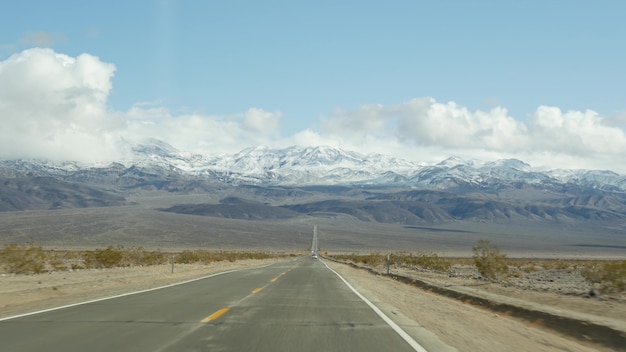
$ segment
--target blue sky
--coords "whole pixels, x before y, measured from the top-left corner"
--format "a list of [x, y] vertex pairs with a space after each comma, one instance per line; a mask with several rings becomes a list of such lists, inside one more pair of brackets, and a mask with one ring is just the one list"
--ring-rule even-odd
[[[608, 167], [624, 161], [618, 158], [626, 144], [623, 129], [626, 118], [626, 24], [626, 2], [618, 1], [276, 1], [21, 1], [4, 5], [0, 20], [0, 62], [4, 62], [4, 86], [12, 85], [6, 74], [15, 58], [32, 48], [49, 48], [53, 53], [75, 58], [84, 53], [97, 58], [94, 70], [113, 64], [115, 70], [102, 80], [104, 100], [99, 102], [106, 116], [82, 122], [85, 131], [93, 123], [119, 121], [115, 131], [127, 139], [142, 134], [136, 121], [173, 130], [145, 129], [178, 147], [198, 151], [239, 150], [257, 142], [277, 146], [293, 143], [325, 143], [368, 152], [375, 151], [430, 161], [453, 154], [469, 158], [517, 157], [542, 166], [560, 160], [564, 167]], [[207, 129], [204, 142], [190, 143], [204, 134], [188, 135], [193, 126]], [[618, 141], [606, 151], [607, 134]], [[20, 155], [17, 147], [1, 156]], [[47, 116], [63, 125], [68, 120]], [[21, 156], [37, 155], [35, 150]], [[52, 78], [44, 75], [39, 81]]]

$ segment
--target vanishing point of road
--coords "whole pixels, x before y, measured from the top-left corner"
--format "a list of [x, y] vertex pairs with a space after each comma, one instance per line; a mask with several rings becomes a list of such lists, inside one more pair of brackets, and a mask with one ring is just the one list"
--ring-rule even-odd
[[283, 262], [259, 268], [232, 271], [160, 289], [81, 304], [30, 315], [0, 320], [0, 343], [2, 351], [62, 351], [66, 352], [133, 351], [167, 352], [172, 351], [383, 351], [425, 351], [422, 347], [355, 291], [339, 276], [318, 259], [301, 258], [294, 261]]

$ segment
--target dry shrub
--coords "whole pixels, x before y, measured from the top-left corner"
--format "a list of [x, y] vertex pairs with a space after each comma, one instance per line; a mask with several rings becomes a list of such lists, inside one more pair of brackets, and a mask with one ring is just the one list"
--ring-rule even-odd
[[374, 267], [381, 265], [385, 263], [386, 263], [386, 257], [385, 255], [378, 252], [374, 252], [369, 254], [360, 256], [360, 262], [361, 262], [366, 265]]
[[586, 280], [591, 284], [598, 287], [603, 293], [620, 293], [626, 291], [626, 261], [614, 261], [610, 262], [597, 262], [586, 265], [581, 271], [581, 273]]
[[132, 248], [126, 249], [122, 251], [123, 257], [120, 264], [123, 266], [147, 266], [158, 265], [167, 263], [169, 259], [167, 255], [158, 250], [149, 251], [144, 249], [143, 247]]
[[68, 269], [68, 267], [64, 261], [60, 259], [56, 258], [49, 261], [50, 266], [56, 271], [67, 271]]
[[386, 256], [378, 252], [375, 252], [367, 254], [358, 254], [354, 253], [350, 254], [344, 254], [335, 256], [336, 260], [349, 261], [356, 263], [362, 263], [366, 265], [374, 267], [384, 264], [386, 261]]
[[32, 244], [28, 245], [5, 244], [0, 252], [0, 264], [4, 267], [7, 272], [17, 274], [35, 274], [43, 272], [46, 266], [46, 256], [41, 246], [36, 246]]
[[87, 268], [111, 268], [120, 266], [120, 264], [123, 258], [123, 247], [116, 247], [110, 246], [103, 250], [99, 249], [84, 254], [84, 263]]
[[[389, 255], [391, 265], [400, 266], [404, 266], [419, 267], [431, 270], [446, 272], [451, 266], [451, 262], [448, 260], [440, 257], [434, 253], [417, 253], [417, 254], [402, 252], [397, 252]], [[362, 263], [368, 266], [375, 267], [387, 263], [387, 256], [378, 252], [374, 252], [369, 254], [343, 254], [335, 255], [334, 258], [341, 261], [350, 261], [354, 263]]]
[[197, 250], [185, 250], [176, 256], [176, 263], [199, 263], [208, 264], [212, 262], [226, 261], [233, 262], [239, 260], [244, 260], [249, 259], [258, 260], [279, 257], [283, 255], [270, 254], [265, 252], [256, 252], [252, 251], [248, 252], [240, 251], [219, 251]]
[[185, 250], [176, 256], [176, 263], [187, 264], [196, 263], [201, 261], [202, 259], [202, 254], [200, 251], [196, 250], [195, 251], [189, 250]]
[[[125, 248], [121, 246], [110, 246], [104, 249], [98, 249], [91, 251], [58, 251], [52, 250], [44, 251], [41, 246], [28, 245], [6, 244], [0, 251], [0, 265], [7, 273], [24, 274], [40, 273], [48, 269], [59, 271], [72, 269], [73, 270], [88, 268], [105, 268], [158, 265], [168, 263], [170, 256], [158, 250], [148, 251], [141, 247]], [[196, 250], [186, 250], [176, 256], [176, 263], [194, 263], [199, 262], [207, 264], [216, 261], [228, 261], [232, 262], [245, 259], [262, 259], [294, 256], [294, 254], [271, 254], [266, 252], [254, 251], [247, 252], [241, 251], [218, 251]]]
[[448, 260], [440, 257], [435, 253], [429, 253], [419, 253], [415, 255], [412, 254], [404, 255], [400, 253], [393, 254], [394, 261], [399, 264], [409, 265], [419, 267], [426, 269], [437, 271], [444, 272], [448, 271], [451, 266], [451, 262]]
[[477, 245], [472, 247], [474, 263], [480, 274], [484, 277], [493, 280], [501, 279], [507, 276], [508, 272], [508, 266], [505, 254], [500, 253], [499, 248], [496, 246], [491, 244], [489, 240], [479, 240]]

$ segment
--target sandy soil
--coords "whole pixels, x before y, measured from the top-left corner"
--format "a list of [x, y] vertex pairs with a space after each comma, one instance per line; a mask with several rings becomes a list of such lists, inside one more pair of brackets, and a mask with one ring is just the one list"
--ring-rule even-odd
[[[343, 264], [328, 262], [329, 265], [347, 278], [362, 292], [378, 305], [392, 304], [392, 314], [399, 312], [423, 328], [433, 333], [446, 345], [460, 351], [609, 351], [614, 350], [592, 343], [587, 343], [556, 333], [538, 324], [492, 312], [455, 299], [449, 298], [402, 283], [385, 276], [372, 274], [366, 271]], [[587, 302], [587, 306], [577, 307], [578, 311], [587, 309], [609, 315], [618, 315], [626, 333], [626, 315], [619, 316], [620, 312], [611, 312], [617, 305], [621, 311], [625, 308], [624, 302], [593, 301], [580, 297], [574, 297], [578, 300], [560, 305], [561, 299], [550, 294], [543, 297], [540, 293], [528, 295], [526, 290], [509, 288], [497, 292], [504, 294], [497, 299], [504, 300], [511, 298], [520, 299], [524, 304], [547, 305], [564, 312], [564, 307], [576, 307], [576, 303]], [[495, 295], [493, 286], [486, 285], [474, 290], [479, 294], [491, 292]], [[403, 270], [402, 273], [429, 280], [413, 270]], [[452, 282], [436, 277], [439, 281], [437, 285], [450, 287]], [[599, 320], [614, 320], [601, 316], [594, 316]], [[436, 283], [433, 274], [430, 281]], [[442, 350], [439, 346], [431, 350]], [[472, 282], [467, 280], [464, 284]], [[457, 279], [456, 284], [461, 284]]]
[[[405, 284], [383, 276], [377, 275], [339, 263], [327, 263], [345, 277], [361, 292], [399, 321], [403, 327], [431, 337], [426, 339], [426, 348], [432, 350], [483, 351], [610, 351], [610, 349], [564, 336], [527, 321], [499, 314]], [[263, 265], [277, 260], [250, 260], [231, 263], [214, 263], [210, 265], [187, 265], [177, 264], [173, 275], [169, 265], [127, 268], [83, 270], [68, 272], [55, 272], [37, 275], [0, 275], [0, 318], [37, 310], [165, 285], [231, 269]], [[626, 325], [626, 305], [623, 300], [592, 298], [548, 292], [537, 292], [519, 287], [484, 284], [476, 285], [476, 280], [399, 268], [394, 268], [398, 274], [418, 277], [438, 285], [468, 290], [475, 294], [492, 295], [494, 299], [516, 300], [519, 304], [536, 305], [558, 310], [564, 314], [585, 314], [606, 323]]]

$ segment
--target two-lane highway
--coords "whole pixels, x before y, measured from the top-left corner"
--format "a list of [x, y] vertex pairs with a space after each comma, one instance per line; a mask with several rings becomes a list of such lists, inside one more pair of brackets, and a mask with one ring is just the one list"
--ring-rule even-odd
[[361, 299], [333, 272], [320, 261], [308, 257], [293, 261], [279, 263], [261, 268], [240, 270], [162, 289], [79, 305], [32, 315], [0, 321], [0, 339], [3, 351], [135, 351], [409, 351], [421, 350], [408, 342]]

